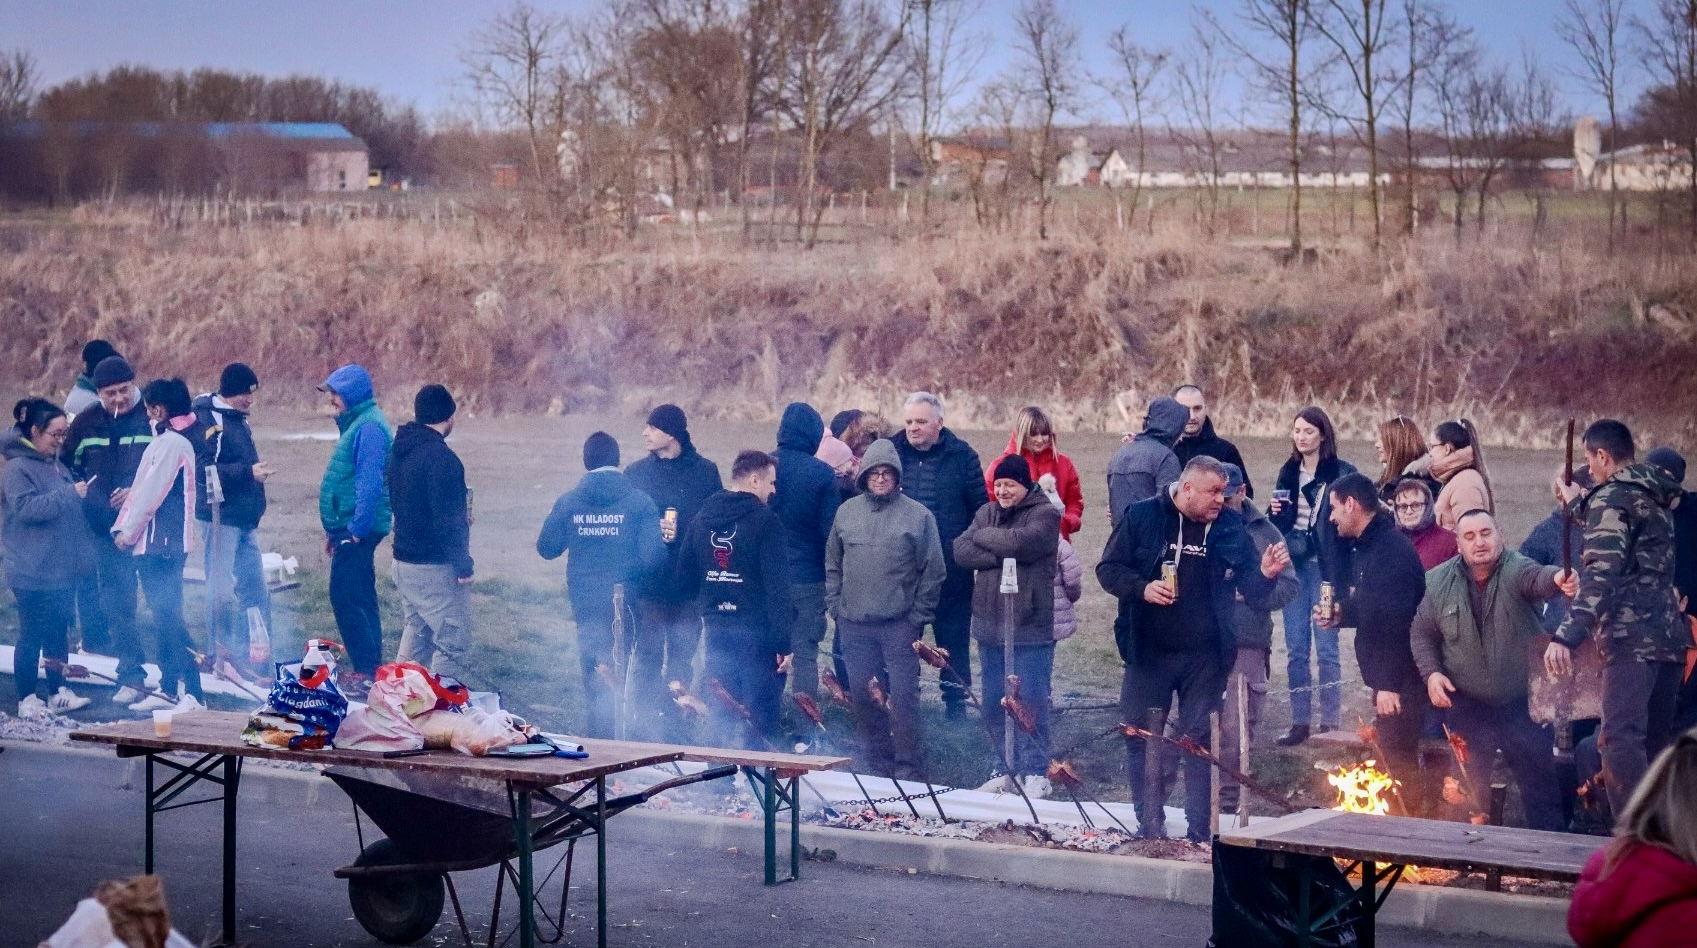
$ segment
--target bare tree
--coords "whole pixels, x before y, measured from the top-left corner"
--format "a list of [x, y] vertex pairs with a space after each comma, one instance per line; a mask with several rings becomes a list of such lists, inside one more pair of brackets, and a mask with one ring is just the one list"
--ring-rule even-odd
[[1378, 136], [1380, 121], [1399, 82], [1392, 70], [1388, 55], [1400, 39], [1388, 10], [1388, 0], [1314, 0], [1314, 28], [1333, 48], [1352, 88], [1354, 104], [1340, 116], [1346, 119], [1367, 151], [1369, 202], [1373, 228], [1373, 245], [1377, 247], [1382, 236]]
[[1203, 228], [1210, 238], [1216, 234], [1226, 141], [1221, 134], [1224, 121], [1227, 69], [1222, 56], [1222, 42], [1217, 33], [1203, 22], [1193, 22], [1192, 37], [1187, 47], [1178, 57], [1172, 79], [1173, 94], [1186, 125], [1175, 132], [1185, 156], [1187, 166], [1203, 183], [1200, 208]]
[[22, 49], [0, 52], [0, 123], [20, 121], [27, 117], [35, 98], [38, 81], [38, 71], [32, 54]]
[[989, 45], [985, 35], [968, 30], [968, 25], [981, 9], [981, 0], [908, 0], [910, 27], [906, 41], [918, 112], [913, 143], [925, 175], [921, 195], [921, 219], [929, 223], [931, 186], [940, 165], [935, 145], [943, 131], [951, 127], [957, 114], [957, 103]]
[[1581, 67], [1570, 71], [1604, 99], [1608, 115], [1606, 147], [1608, 153], [1609, 191], [1608, 204], [1609, 224], [1608, 245], [1612, 253], [1617, 232], [1618, 181], [1613, 153], [1618, 149], [1620, 66], [1627, 0], [1566, 0], [1564, 13], [1556, 23], [1557, 34], [1577, 55]]
[[1026, 125], [1033, 130], [1023, 156], [1029, 173], [1038, 190], [1038, 230], [1040, 240], [1048, 239], [1048, 222], [1056, 166], [1055, 127], [1058, 118], [1072, 113], [1081, 102], [1079, 29], [1061, 10], [1056, 0], [1022, 0], [1015, 19], [1016, 82], [1029, 113]]
[[716, 189], [715, 159], [738, 127], [738, 34], [729, 9], [713, 0], [624, 0], [617, 17], [632, 27], [628, 53], [649, 120], [658, 127], [670, 150], [668, 190], [676, 197], [692, 194], [698, 220], [708, 194]]
[[1129, 201], [1133, 217], [1140, 198], [1143, 177], [1147, 170], [1147, 125], [1150, 115], [1161, 108], [1160, 83], [1172, 55], [1166, 50], [1144, 47], [1131, 38], [1127, 27], [1122, 25], [1111, 34], [1108, 43], [1118, 70], [1117, 74], [1096, 79], [1097, 84], [1119, 107], [1132, 132], [1135, 156], [1135, 172]]
[[539, 11], [522, 0], [495, 15], [486, 27], [475, 34], [460, 56], [467, 82], [478, 103], [497, 124], [525, 131], [535, 179], [544, 185], [558, 179], [557, 149], [560, 141], [561, 90], [558, 83], [567, 34], [567, 21]]
[[1642, 51], [1652, 68], [1655, 82], [1639, 109], [1653, 129], [1665, 139], [1677, 143], [1682, 150], [1688, 202], [1688, 226], [1692, 246], [1697, 249], [1697, 0], [1657, 0], [1651, 20], [1633, 20]]
[[1021, 97], [1017, 89], [1003, 77], [981, 86], [971, 108], [975, 126], [964, 138], [964, 169], [974, 204], [975, 217], [980, 226], [993, 231], [1002, 231], [1010, 226], [1014, 181], [1011, 164], [1013, 144], [1016, 140], [1021, 110]]
[[1455, 56], [1472, 42], [1472, 31], [1457, 22], [1448, 10], [1430, 0], [1402, 0], [1402, 16], [1407, 35], [1405, 69], [1391, 107], [1400, 125], [1401, 147], [1397, 159], [1401, 167], [1403, 217], [1400, 222], [1405, 234], [1413, 234], [1419, 215], [1417, 188], [1422, 173], [1416, 140], [1419, 127], [1429, 116], [1436, 86], [1432, 77], [1456, 67]]

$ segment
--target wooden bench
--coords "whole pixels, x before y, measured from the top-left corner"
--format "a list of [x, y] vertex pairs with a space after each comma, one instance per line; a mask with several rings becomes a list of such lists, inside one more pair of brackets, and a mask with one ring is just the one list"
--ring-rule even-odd
[[1408, 866], [1469, 872], [1495, 872], [1524, 878], [1576, 882], [1586, 860], [1607, 841], [1596, 837], [1495, 826], [1313, 809], [1241, 829], [1223, 830], [1215, 840], [1215, 846], [1251, 849], [1273, 854], [1275, 868], [1283, 854], [1330, 858], [1349, 862], [1346, 872], [1359, 867], [1361, 883], [1351, 896], [1332, 905], [1311, 905], [1311, 860], [1296, 860], [1301, 876], [1298, 916], [1299, 944], [1306, 945], [1325, 926], [1355, 905], [1362, 912], [1358, 930], [1362, 948], [1372, 948], [1377, 911]]

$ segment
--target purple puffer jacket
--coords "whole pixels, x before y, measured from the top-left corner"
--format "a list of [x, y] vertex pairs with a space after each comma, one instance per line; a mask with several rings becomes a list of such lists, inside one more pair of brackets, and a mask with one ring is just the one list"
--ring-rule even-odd
[[1077, 621], [1074, 603], [1080, 598], [1082, 591], [1082, 568], [1072, 544], [1064, 538], [1059, 541], [1055, 577], [1054, 616], [1054, 637], [1057, 642], [1072, 635], [1077, 631]]

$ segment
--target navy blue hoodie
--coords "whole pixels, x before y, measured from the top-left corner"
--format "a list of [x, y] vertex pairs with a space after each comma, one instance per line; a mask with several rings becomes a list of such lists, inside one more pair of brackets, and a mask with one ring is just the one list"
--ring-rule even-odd
[[823, 583], [826, 542], [842, 499], [832, 469], [815, 456], [825, 430], [822, 418], [810, 405], [798, 402], [789, 405], [783, 415], [777, 438], [777, 482], [771, 508], [788, 531], [791, 579], [796, 584]]
[[688, 596], [699, 596], [702, 614], [708, 624], [732, 619], [755, 629], [772, 655], [788, 654], [794, 614], [790, 585], [786, 531], [770, 508], [749, 492], [724, 490], [709, 498], [677, 546], [681, 548], [676, 585]]
[[[678, 511], [678, 537], [682, 536], [708, 498], [721, 490], [723, 486], [717, 466], [697, 452], [691, 443], [685, 440], [681, 455], [672, 459], [664, 459], [653, 453], [630, 464], [624, 472], [631, 486], [647, 495], [662, 514], [667, 507]], [[667, 546], [667, 557], [659, 568], [649, 572], [642, 582], [640, 592], [644, 598], [667, 603], [681, 602], [690, 597], [678, 590], [673, 580], [677, 562], [679, 543], [675, 541]]]
[[589, 471], [571, 491], [559, 497], [546, 519], [536, 543], [537, 553], [549, 561], [570, 552], [566, 567], [567, 588], [574, 614], [580, 619], [610, 619], [613, 586], [621, 583], [633, 588], [638, 579], [666, 562], [667, 551], [659, 530], [660, 515], [652, 499], [633, 487], [628, 476], [611, 467]]
[[454, 566], [456, 576], [463, 579], [474, 575], [474, 562], [469, 551], [469, 520], [466, 506], [467, 488], [463, 464], [439, 431], [415, 421], [404, 425], [396, 431], [385, 473], [393, 514], [394, 558], [404, 563]]

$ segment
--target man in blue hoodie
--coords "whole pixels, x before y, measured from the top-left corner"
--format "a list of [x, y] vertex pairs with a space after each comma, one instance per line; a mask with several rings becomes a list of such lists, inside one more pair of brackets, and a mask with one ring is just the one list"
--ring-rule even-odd
[[[587, 472], [572, 490], [558, 498], [546, 519], [536, 543], [537, 553], [549, 561], [570, 552], [566, 567], [567, 590], [577, 631], [577, 646], [589, 719], [586, 736], [613, 737], [613, 690], [597, 673], [601, 666], [613, 667], [614, 586], [623, 585], [628, 598], [623, 618], [628, 637], [636, 634], [634, 600], [637, 581], [666, 562], [667, 551], [658, 526], [659, 513], [652, 499], [633, 487], [627, 475], [619, 471], [619, 445], [610, 435], [597, 430], [583, 445], [583, 462]], [[623, 692], [625, 682], [615, 683]]]
[[786, 406], [777, 437], [777, 485], [770, 507], [787, 529], [793, 600], [797, 615], [792, 631], [792, 655], [791, 686], [794, 693], [818, 698], [818, 651], [825, 634], [825, 546], [842, 499], [831, 467], [815, 456], [825, 431], [822, 417], [809, 405], [798, 402]]
[[375, 400], [371, 377], [363, 367], [352, 363], [335, 370], [319, 388], [328, 395], [341, 434], [320, 486], [319, 500], [321, 523], [326, 535], [326, 552], [331, 558], [329, 598], [353, 670], [343, 676], [343, 691], [362, 699], [382, 658], [382, 630], [375, 584], [374, 551], [391, 530], [392, 516], [384, 479], [393, 430]]

